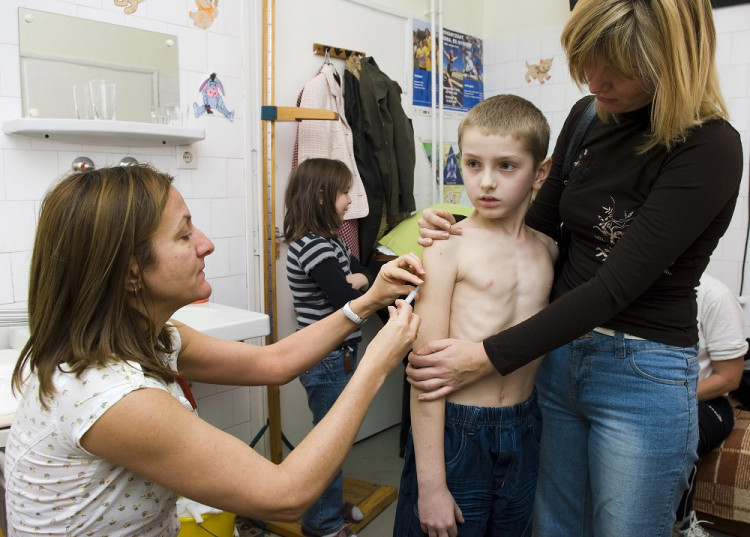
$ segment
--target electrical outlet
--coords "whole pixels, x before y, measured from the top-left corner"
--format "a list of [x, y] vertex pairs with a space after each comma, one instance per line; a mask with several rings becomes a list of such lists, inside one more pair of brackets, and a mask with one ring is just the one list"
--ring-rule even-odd
[[177, 160], [177, 169], [197, 169], [197, 154], [193, 146], [176, 146]]

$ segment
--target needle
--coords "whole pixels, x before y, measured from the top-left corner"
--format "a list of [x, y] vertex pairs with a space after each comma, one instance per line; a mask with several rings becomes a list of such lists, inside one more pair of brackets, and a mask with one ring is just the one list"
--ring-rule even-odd
[[416, 286], [407, 296], [405, 299], [405, 303], [407, 304], [411, 304], [415, 298], [416, 295], [419, 290], [420, 286]]

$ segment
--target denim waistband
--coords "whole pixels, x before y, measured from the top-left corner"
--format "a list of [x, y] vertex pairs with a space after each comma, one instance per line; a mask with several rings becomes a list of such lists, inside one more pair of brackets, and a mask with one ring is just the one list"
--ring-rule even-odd
[[607, 336], [614, 337], [618, 333], [623, 333], [624, 339], [639, 340], [644, 340], [646, 339], [637, 336], [626, 333], [621, 332], [611, 329], [603, 327], [597, 327], [592, 330], [594, 331]]
[[530, 397], [525, 401], [514, 405], [501, 407], [479, 407], [446, 402], [446, 409], [445, 418], [446, 422], [457, 423], [468, 425], [496, 425], [513, 421], [522, 421], [528, 418], [537, 407], [537, 393], [535, 387]]

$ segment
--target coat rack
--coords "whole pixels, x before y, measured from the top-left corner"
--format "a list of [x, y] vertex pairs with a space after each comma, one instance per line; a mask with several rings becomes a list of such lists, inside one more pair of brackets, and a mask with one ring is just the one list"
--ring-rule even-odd
[[359, 57], [365, 57], [366, 53], [362, 52], [320, 44], [314, 42], [313, 47], [313, 51], [315, 55], [325, 56], [327, 52], [329, 56], [345, 60], [353, 54]]

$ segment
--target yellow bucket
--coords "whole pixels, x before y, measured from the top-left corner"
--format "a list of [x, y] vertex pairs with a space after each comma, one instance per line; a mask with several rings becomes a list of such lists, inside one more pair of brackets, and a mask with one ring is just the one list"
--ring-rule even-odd
[[225, 511], [218, 514], [208, 514], [202, 515], [203, 523], [198, 524], [193, 517], [180, 517], [181, 529], [177, 537], [208, 537], [212, 535], [219, 537], [233, 537], [234, 533], [236, 515]]

